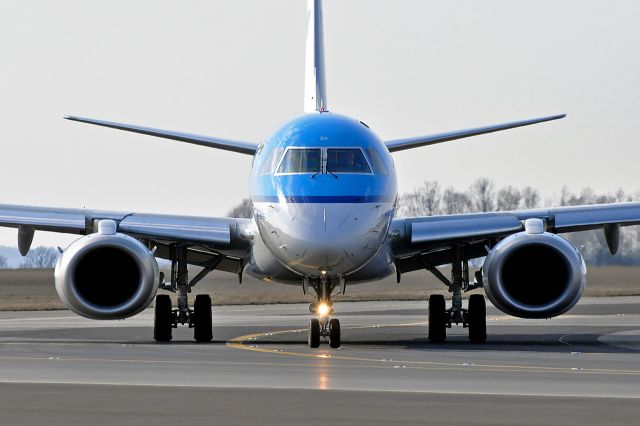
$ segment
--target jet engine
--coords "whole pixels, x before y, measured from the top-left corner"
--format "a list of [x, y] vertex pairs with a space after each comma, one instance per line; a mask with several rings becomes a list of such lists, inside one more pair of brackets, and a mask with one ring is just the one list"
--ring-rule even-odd
[[523, 318], [550, 318], [566, 312], [576, 304], [583, 293], [586, 283], [586, 268], [582, 256], [574, 246], [562, 237], [544, 231], [544, 226], [541, 220], [529, 219], [525, 225], [526, 231], [509, 236], [496, 245], [486, 258], [482, 271], [487, 296], [496, 307], [507, 314]]
[[99, 222], [99, 232], [81, 238], [70, 245], [60, 257], [55, 269], [55, 287], [60, 298], [69, 309], [82, 316], [93, 319], [121, 319], [133, 316], [149, 306], [155, 295], [160, 283], [160, 275], [157, 262], [153, 254], [137, 240], [126, 235], [117, 233], [116, 222], [108, 220], [104, 220]]

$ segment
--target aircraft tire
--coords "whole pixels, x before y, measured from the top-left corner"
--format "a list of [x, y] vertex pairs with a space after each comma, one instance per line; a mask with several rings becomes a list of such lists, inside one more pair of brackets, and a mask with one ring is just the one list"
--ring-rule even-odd
[[154, 340], [160, 342], [169, 342], [172, 338], [172, 324], [173, 320], [172, 305], [170, 297], [167, 295], [157, 295], [155, 300], [154, 315]]
[[212, 308], [211, 297], [205, 294], [201, 294], [196, 296], [193, 313], [194, 317], [193, 326], [194, 324], [194, 339], [198, 342], [204, 343], [209, 342], [213, 339], [212, 328]]
[[470, 296], [469, 301], [467, 314], [468, 318], [469, 340], [474, 343], [481, 343], [485, 342], [487, 337], [486, 326], [486, 303], [483, 295], [477, 294]]
[[432, 295], [429, 297], [428, 310], [428, 340], [434, 343], [443, 343], [446, 339], [446, 317], [445, 300], [443, 295]]
[[320, 344], [320, 324], [318, 318], [312, 318], [309, 324], [308, 339], [308, 343], [310, 348], [318, 348]]
[[331, 348], [339, 348], [341, 345], [341, 334], [340, 323], [338, 319], [331, 319], [329, 323], [329, 344]]

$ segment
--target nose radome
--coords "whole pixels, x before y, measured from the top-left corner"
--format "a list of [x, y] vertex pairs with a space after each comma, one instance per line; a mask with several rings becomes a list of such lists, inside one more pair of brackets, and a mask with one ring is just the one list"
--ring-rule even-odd
[[287, 234], [281, 234], [281, 243], [278, 247], [278, 252], [291, 268], [305, 274], [316, 273], [324, 269], [337, 273], [347, 273], [361, 266], [375, 254], [384, 240], [384, 231], [388, 222], [388, 216], [382, 213], [380, 205], [363, 204], [349, 205], [332, 204], [296, 206], [297, 212], [292, 218]]

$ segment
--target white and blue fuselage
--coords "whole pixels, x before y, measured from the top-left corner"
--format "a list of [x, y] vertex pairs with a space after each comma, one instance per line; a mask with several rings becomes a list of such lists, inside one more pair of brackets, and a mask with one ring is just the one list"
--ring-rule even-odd
[[[257, 151], [251, 171], [250, 196], [253, 205], [255, 222], [259, 232], [259, 241], [254, 241], [254, 255], [247, 272], [258, 278], [300, 283], [300, 277], [315, 279], [325, 275], [332, 278], [344, 278], [359, 271], [379, 253], [381, 260], [367, 276], [371, 278], [386, 276], [393, 272], [386, 258], [386, 253], [380, 253], [395, 211], [397, 196], [397, 180], [392, 158], [384, 144], [364, 123], [348, 117], [327, 112], [316, 112], [298, 117], [282, 125]], [[265, 247], [271, 256], [261, 256], [260, 251]]]

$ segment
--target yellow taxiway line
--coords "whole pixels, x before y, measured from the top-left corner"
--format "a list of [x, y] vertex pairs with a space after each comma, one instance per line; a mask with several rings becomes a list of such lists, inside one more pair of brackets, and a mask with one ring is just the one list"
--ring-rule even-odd
[[[388, 366], [370, 365], [365, 367], [372, 368], [398, 368], [398, 364], [405, 368], [411, 369], [446, 370], [461, 370], [474, 371], [544, 373], [582, 374], [595, 374], [640, 376], [640, 370], [597, 369], [589, 368], [561, 367], [552, 367], [523, 365], [501, 364], [452, 363], [433, 361], [400, 360], [396, 359], [391, 360], [336, 354], [326, 352], [320, 353], [312, 353], [278, 349], [257, 346], [260, 338], [292, 333], [303, 333], [306, 329], [292, 329], [243, 335], [230, 339], [227, 343], [228, 347], [262, 353], [275, 355], [303, 357], [326, 360], [332, 360], [365, 362], [375, 364], [388, 364]], [[426, 321], [419, 323], [369, 326], [347, 327], [351, 329], [401, 327], [427, 325]]]

